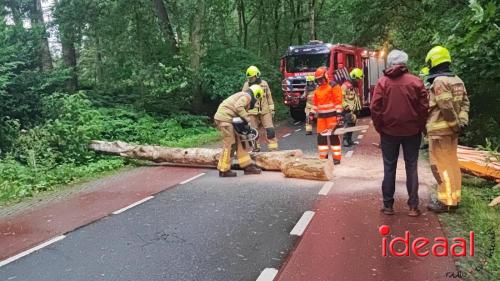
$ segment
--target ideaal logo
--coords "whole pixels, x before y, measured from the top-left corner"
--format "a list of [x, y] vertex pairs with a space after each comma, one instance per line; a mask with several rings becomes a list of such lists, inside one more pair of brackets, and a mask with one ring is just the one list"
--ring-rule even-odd
[[[456, 257], [467, 256], [474, 256], [474, 231], [469, 231], [469, 243], [465, 238], [459, 237], [448, 240], [446, 237], [436, 237], [432, 240], [426, 237], [420, 237], [412, 238], [410, 231], [405, 231], [404, 237], [396, 237], [389, 241], [389, 237], [382, 237], [382, 256], [387, 257], [389, 254], [397, 257], [410, 256], [410, 249], [416, 257], [424, 257], [432, 254], [433, 256], [440, 257], [451, 255]], [[388, 236], [392, 229], [386, 225], [379, 226], [379, 233], [383, 236]], [[396, 247], [399, 243], [404, 248], [402, 251], [398, 251]]]

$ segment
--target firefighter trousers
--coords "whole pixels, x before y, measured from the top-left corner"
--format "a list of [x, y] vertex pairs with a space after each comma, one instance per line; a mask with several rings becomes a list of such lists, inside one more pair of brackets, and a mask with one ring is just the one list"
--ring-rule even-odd
[[[333, 131], [337, 125], [337, 117], [329, 117], [327, 118], [317, 118], [318, 150], [320, 159], [327, 159], [329, 152], [331, 152], [334, 160], [341, 160], [341, 148], [340, 137], [337, 135], [333, 135]], [[332, 128], [331, 135], [325, 136], [321, 135], [321, 133]], [[330, 144], [327, 144], [329, 140]]]
[[448, 135], [446, 136], [429, 136], [429, 147], [431, 170], [438, 184], [437, 193], [437, 199], [443, 204], [449, 206], [455, 206], [461, 201], [461, 190], [462, 178], [457, 155], [458, 135]]
[[223, 140], [223, 150], [220, 156], [217, 168], [219, 171], [224, 172], [229, 171], [231, 167], [232, 158], [235, 152], [240, 166], [241, 168], [245, 168], [253, 163], [251, 159], [249, 154], [243, 146], [238, 135], [235, 132], [232, 124], [227, 122], [221, 122], [216, 120], [216, 124], [218, 128], [221, 133]]
[[[341, 160], [341, 146], [340, 139], [338, 135], [323, 136], [319, 133], [317, 138], [318, 142], [318, 146], [319, 158], [322, 159], [328, 159], [328, 155], [330, 151], [332, 155], [334, 160]], [[327, 144], [329, 140], [330, 144]]]
[[[252, 127], [258, 130], [260, 126], [264, 127], [266, 131], [266, 138], [269, 151], [270, 150], [277, 150], [278, 148], [278, 143], [275, 130], [273, 125], [272, 114], [273, 113], [263, 113], [265, 114], [261, 114], [251, 115], [249, 116], [250, 122], [251, 127]], [[257, 149], [261, 147], [260, 146], [259, 142], [256, 142]]]

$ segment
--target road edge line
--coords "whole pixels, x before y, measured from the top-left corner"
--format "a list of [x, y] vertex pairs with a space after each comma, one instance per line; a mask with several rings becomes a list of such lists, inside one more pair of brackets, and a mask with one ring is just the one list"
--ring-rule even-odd
[[190, 182], [191, 181], [192, 181], [206, 174], [207, 173], [201, 173], [197, 175], [183, 181], [178, 184], [183, 185]]
[[2, 267], [6, 265], [30, 254], [50, 245], [63, 239], [67, 236], [64, 235], [60, 235], [44, 242], [36, 246], [24, 251], [17, 254], [1, 261], [0, 262], [0, 267]]
[[154, 198], [154, 196], [149, 196], [147, 197], [142, 199], [125, 207], [120, 209], [113, 212], [112, 213], [113, 215], [117, 215], [124, 212], [125, 211], [143, 203]]

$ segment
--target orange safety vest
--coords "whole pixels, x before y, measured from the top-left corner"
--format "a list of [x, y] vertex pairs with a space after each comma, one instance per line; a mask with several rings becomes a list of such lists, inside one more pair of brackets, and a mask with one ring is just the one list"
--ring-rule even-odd
[[326, 85], [319, 86], [315, 91], [313, 99], [313, 108], [318, 115], [317, 124], [317, 132], [320, 133], [324, 131], [329, 129], [333, 129], [337, 124], [337, 120], [336, 116], [340, 114], [342, 110], [342, 91], [340, 86], [336, 84], [333, 88], [328, 84], [324, 84]]
[[342, 109], [342, 91], [340, 86], [336, 84], [333, 88], [329, 84], [325, 84], [320, 86], [315, 90], [313, 100], [313, 107], [319, 118], [326, 118], [333, 117], [337, 115], [337, 113], [341, 113]]

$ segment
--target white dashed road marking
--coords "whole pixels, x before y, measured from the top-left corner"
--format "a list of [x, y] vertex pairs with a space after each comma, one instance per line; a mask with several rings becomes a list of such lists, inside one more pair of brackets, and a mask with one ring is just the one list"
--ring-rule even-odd
[[257, 279], [256, 281], [273, 281], [276, 276], [278, 272], [278, 270], [273, 268], [265, 268], [261, 273]]
[[283, 134], [282, 138], [285, 138], [291, 135], [292, 134], [288, 133], [284, 135]]
[[352, 150], [351, 150], [347, 152], [345, 156], [345, 157], [350, 158], [352, 157], [354, 151]]
[[321, 189], [318, 194], [321, 195], [327, 195], [330, 191], [333, 185], [333, 182], [329, 182], [325, 183], [323, 187]]
[[125, 211], [143, 203], [149, 200], [154, 198], [154, 196], [150, 196], [148, 197], [147, 197], [134, 203], [127, 206], [112, 213], [112, 214], [116, 215], [121, 213]]
[[301, 236], [304, 232], [306, 228], [312, 219], [315, 213], [316, 212], [310, 211], [306, 211], [302, 216], [290, 233], [292, 235]]
[[297, 129], [296, 128], [295, 132], [298, 132], [302, 130], [301, 128]]
[[190, 178], [179, 183], [180, 184], [182, 185], [187, 183], [204, 175], [205, 175], [205, 173], [201, 173], [197, 175]]
[[362, 139], [364, 136], [365, 135], [358, 135], [358, 139]]
[[362, 130], [362, 133], [366, 133], [368, 131], [366, 130]]

